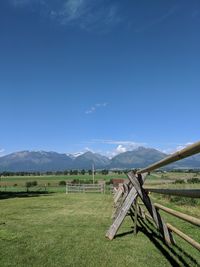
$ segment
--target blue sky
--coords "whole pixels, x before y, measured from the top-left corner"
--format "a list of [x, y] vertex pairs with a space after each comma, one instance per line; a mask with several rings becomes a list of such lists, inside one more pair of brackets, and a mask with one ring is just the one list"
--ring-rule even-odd
[[200, 92], [200, 0], [153, 0], [126, 0], [122, 1], [96, 0], [1, 0], [0, 5], [0, 110], [0, 156], [4, 155], [14, 151], [25, 150], [42, 150], [64, 152], [73, 152], [90, 150], [111, 156], [134, 148], [140, 145], [157, 148], [163, 151], [170, 152], [191, 142], [199, 140]]

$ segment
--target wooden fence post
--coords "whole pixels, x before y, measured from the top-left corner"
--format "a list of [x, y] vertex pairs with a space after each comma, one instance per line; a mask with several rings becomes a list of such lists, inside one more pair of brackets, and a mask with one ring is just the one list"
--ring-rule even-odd
[[[122, 223], [124, 220], [127, 214], [131, 207], [131, 206], [138, 195], [138, 194], [135, 188], [133, 187], [132, 187], [129, 192], [127, 196], [122, 204], [120, 209], [113, 223], [110, 227], [105, 236], [111, 240], [113, 239]], [[146, 174], [142, 175], [141, 176], [141, 183], [143, 184], [146, 177]], [[132, 172], [128, 173], [133, 176], [135, 176], [136, 175]]]
[[166, 242], [166, 243], [170, 245], [175, 243], [175, 242], [170, 231], [168, 229], [164, 221], [161, 217], [159, 213], [156, 209], [154, 205], [151, 201], [145, 190], [144, 190], [139, 181], [136, 177], [129, 174], [128, 175], [128, 176], [133, 185], [141, 199], [144, 203], [146, 207], [153, 219], [157, 227], [160, 231], [164, 238]]
[[134, 212], [135, 210], [134, 215], [134, 234], [136, 237], [137, 233], [137, 228], [138, 214], [138, 198], [137, 196], [135, 202], [134, 207], [135, 205]]

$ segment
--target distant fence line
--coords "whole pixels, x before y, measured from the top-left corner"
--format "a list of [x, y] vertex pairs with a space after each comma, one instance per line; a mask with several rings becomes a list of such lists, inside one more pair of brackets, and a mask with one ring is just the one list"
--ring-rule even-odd
[[66, 194], [73, 193], [105, 193], [105, 184], [103, 183], [101, 184], [67, 184], [66, 187]]
[[[66, 193], [67, 191], [67, 186], [65, 185], [40, 185], [32, 187], [27, 188], [26, 186], [22, 185], [20, 186], [0, 185], [0, 193], [7, 192], [41, 192], [43, 191], [47, 193], [60, 192]], [[73, 193], [71, 192], [78, 193], [89, 193], [87, 192], [96, 193], [103, 193], [112, 194], [118, 189], [112, 185], [108, 185], [94, 184], [96, 185], [90, 184], [66, 184], [68, 185], [69, 193]]]

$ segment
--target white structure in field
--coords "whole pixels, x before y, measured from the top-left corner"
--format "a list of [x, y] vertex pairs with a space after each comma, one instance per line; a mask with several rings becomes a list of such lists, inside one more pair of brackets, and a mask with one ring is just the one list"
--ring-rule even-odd
[[66, 194], [71, 193], [105, 193], [105, 183], [101, 183], [99, 184], [67, 184], [66, 187]]

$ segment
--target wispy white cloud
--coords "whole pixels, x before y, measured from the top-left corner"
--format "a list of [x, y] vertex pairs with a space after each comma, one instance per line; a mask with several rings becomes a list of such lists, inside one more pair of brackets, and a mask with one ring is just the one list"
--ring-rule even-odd
[[58, 10], [52, 10], [51, 14], [53, 18], [58, 20], [61, 24], [66, 25], [77, 25], [81, 28], [89, 31], [92, 30], [104, 31], [110, 27], [115, 25], [120, 22], [120, 17], [118, 13], [118, 9], [116, 3], [115, 5], [107, 3], [107, 4], [102, 0], [92, 1], [94, 0], [66, 0], [63, 4]]
[[0, 157], [3, 156], [4, 156], [5, 149], [1, 148], [0, 151]]
[[165, 149], [162, 150], [163, 153], [170, 154], [174, 153], [181, 150], [190, 145], [194, 143], [195, 142], [186, 142], [188, 143], [180, 144], [176, 144], [176, 146], [174, 147], [169, 147]]
[[74, 155], [72, 156], [77, 157], [84, 154], [84, 153], [89, 152], [95, 153], [95, 151], [88, 147], [84, 147], [86, 148], [81, 149], [81, 151], [76, 152], [78, 151], [75, 152], [67, 153], [67, 155]]
[[[85, 147], [79, 151], [82, 151], [77, 153], [73, 153], [71, 154], [77, 155], [82, 154], [88, 151], [90, 151], [94, 153], [98, 153], [106, 156], [110, 158], [111, 158], [117, 155], [128, 151], [132, 151], [137, 149], [138, 147], [142, 146], [146, 147], [146, 143], [142, 143], [130, 141], [110, 140], [112, 139], [107, 140], [101, 139], [93, 139], [93, 140], [81, 143], [85, 145]], [[96, 149], [93, 148], [96, 147]], [[99, 146], [100, 144], [100, 148]]]
[[110, 158], [111, 158], [121, 153], [134, 150], [141, 146], [142, 146], [146, 147], [147, 145], [146, 143], [136, 142], [128, 140], [121, 140], [103, 139], [94, 139], [87, 143], [90, 144], [102, 144], [110, 146], [110, 149], [107, 150], [103, 153]]
[[150, 21], [146, 20], [144, 25], [137, 26], [135, 29], [135, 32], [142, 32], [149, 29], [150, 28], [151, 28], [156, 25], [161, 23], [168, 19], [176, 12], [177, 8], [177, 6], [172, 6], [168, 11], [161, 15], [156, 18], [155, 18]]
[[121, 140], [105, 139], [94, 139], [90, 142], [95, 143], [107, 144], [114, 145], [122, 145], [132, 147], [145, 146], [148, 144], [144, 143], [136, 142], [128, 140]]
[[64, 0], [66, 1], [61, 1], [59, 5], [52, 7], [50, 5], [50, 15], [52, 19], [56, 19], [62, 24], [68, 24], [74, 21], [80, 20], [79, 19], [83, 16], [84, 16], [87, 11], [87, 0]]
[[[144, 147], [149, 148], [149, 147], [154, 148], [162, 152], [167, 154], [171, 154], [180, 150], [194, 143], [195, 142], [177, 143], [165, 143], [161, 144], [167, 148], [156, 147], [143, 142], [137, 142], [130, 140], [125, 140], [105, 139], [93, 139], [90, 141], [84, 142], [81, 144], [86, 146], [80, 151], [85, 151], [83, 152], [89, 151], [99, 153], [104, 155], [110, 158], [112, 158], [117, 155], [125, 152], [130, 151], [137, 150], [140, 146]], [[94, 149], [95, 146], [98, 149]]]
[[118, 145], [116, 149], [116, 152], [119, 153], [123, 153], [127, 151], [127, 147], [122, 145]]
[[88, 147], [85, 147], [83, 151], [86, 152], [93, 152], [94, 154], [94, 150]]
[[98, 103], [93, 106], [89, 109], [85, 111], [85, 114], [89, 115], [87, 114], [91, 114], [95, 112], [96, 112], [96, 110], [100, 108], [104, 108], [109, 105], [107, 104], [109, 103], [103, 102], [105, 103]]
[[[84, 30], [91, 31], [95, 30], [99, 32], [104, 32], [108, 31], [122, 20], [120, 16], [118, 11], [118, 7], [116, 3], [106, 2], [103, 0], [62, 0], [53, 2], [48, 0], [8, 0], [14, 7], [26, 7], [31, 6], [32, 8], [35, 4], [39, 5], [40, 10], [37, 11], [41, 14], [46, 15], [51, 19], [56, 21], [62, 25], [69, 26], [77, 26]], [[37, 9], [33, 9], [35, 13]]]

